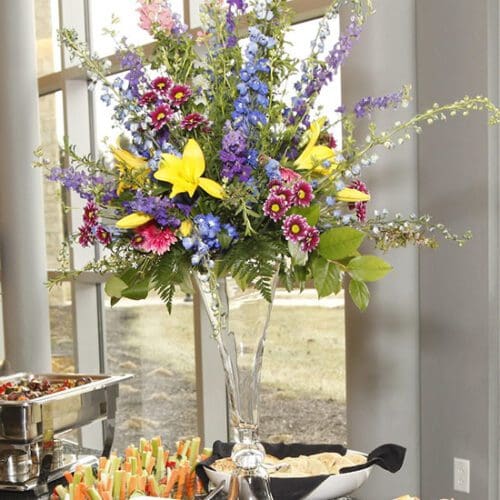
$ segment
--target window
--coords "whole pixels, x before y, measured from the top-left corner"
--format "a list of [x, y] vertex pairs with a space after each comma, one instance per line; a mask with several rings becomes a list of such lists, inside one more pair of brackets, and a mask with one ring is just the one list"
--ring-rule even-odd
[[[196, 403], [195, 349], [194, 320], [200, 306], [180, 292], [171, 317], [157, 297], [143, 302], [122, 301], [111, 309], [103, 298], [102, 277], [90, 274], [51, 292], [51, 309], [54, 369], [117, 373], [133, 373], [135, 378], [121, 385], [115, 446], [119, 451], [142, 436], [162, 435], [170, 447], [179, 436], [197, 433], [197, 425], [206, 409]], [[315, 292], [307, 290], [300, 296], [278, 291], [264, 359], [262, 410], [262, 434], [264, 438], [317, 441], [345, 440], [345, 384], [343, 300], [338, 298], [317, 301]], [[67, 134], [82, 152], [99, 151], [104, 135], [113, 143], [118, 133], [110, 128], [109, 111], [100, 100], [98, 90], [89, 95], [86, 82], [69, 68], [59, 72], [58, 49], [54, 42], [54, 28], [62, 22], [79, 25], [81, 34], [87, 24], [93, 51], [104, 57], [113, 53], [114, 45], [101, 31], [110, 24], [112, 12], [130, 12], [135, 9], [135, 0], [86, 0], [72, 2], [72, 11], [66, 11], [68, 4], [51, 0], [36, 0], [41, 83], [40, 102], [44, 146], [56, 161], [62, 137]], [[76, 230], [79, 206], [67, 217], [62, 211], [59, 194], [52, 185], [45, 190], [48, 270], [53, 270], [57, 263], [57, 253], [64, 231]], [[291, 49], [307, 56], [308, 44], [303, 41], [312, 38], [318, 22], [313, 20], [298, 24], [290, 37]], [[135, 26], [132, 16], [123, 16], [115, 30], [125, 32], [131, 44], [149, 43], [149, 38]], [[340, 91], [337, 85], [324, 97], [325, 103], [338, 102]], [[173, 4], [180, 12], [185, 4], [192, 12], [195, 2], [176, 0]], [[297, 2], [301, 19], [308, 19], [306, 3]], [[92, 255], [94, 248], [87, 253], [73, 256], [76, 261]], [[218, 357], [211, 357], [209, 362], [218, 370]], [[224, 402], [219, 402], [224, 416]]]

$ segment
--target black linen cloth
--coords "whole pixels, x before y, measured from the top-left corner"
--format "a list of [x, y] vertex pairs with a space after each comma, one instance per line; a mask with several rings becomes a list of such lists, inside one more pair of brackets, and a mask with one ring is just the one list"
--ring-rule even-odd
[[[329, 477], [328, 475], [294, 478], [270, 477], [271, 491], [275, 500], [299, 500], [307, 495]], [[386, 470], [393, 473], [397, 472], [403, 465], [406, 449], [396, 444], [385, 444], [376, 448], [368, 454], [366, 463], [350, 467], [345, 467], [340, 470], [340, 474], [347, 473], [367, 468], [373, 465], [377, 465]], [[273, 455], [279, 459], [287, 457], [297, 457], [301, 455], [310, 455], [325, 452], [335, 452], [345, 456], [347, 450], [343, 445], [309, 444], [295, 443], [291, 444], [277, 443], [279, 444], [262, 443], [267, 454]], [[234, 444], [219, 441], [215, 441], [213, 445], [213, 453], [211, 457], [196, 466], [196, 471], [207, 490], [209, 481], [203, 466], [209, 466], [218, 459], [229, 457]]]

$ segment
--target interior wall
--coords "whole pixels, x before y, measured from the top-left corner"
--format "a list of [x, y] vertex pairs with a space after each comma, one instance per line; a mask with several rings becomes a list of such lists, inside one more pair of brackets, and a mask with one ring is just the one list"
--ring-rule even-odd
[[[355, 449], [368, 451], [384, 443], [397, 443], [408, 448], [403, 470], [393, 475], [376, 467], [367, 483], [355, 496], [362, 500], [384, 500], [398, 497], [404, 493], [419, 494], [419, 364], [418, 341], [418, 286], [417, 251], [411, 247], [382, 256], [394, 266], [394, 270], [380, 282], [368, 285], [373, 296], [367, 310], [361, 313], [346, 299], [346, 327], [347, 403], [348, 445]], [[380, 96], [397, 91], [405, 84], [415, 85], [415, 0], [386, 0], [375, 2], [377, 11], [369, 20], [342, 71], [342, 98], [349, 110], [363, 96]], [[380, 158], [378, 163], [364, 172], [363, 177], [367, 182], [372, 198], [369, 204], [369, 214], [375, 209], [388, 209], [393, 217], [398, 211], [406, 215], [417, 212], [417, 159], [416, 141], [412, 140], [391, 151], [381, 148], [376, 151]], [[390, 128], [397, 120], [404, 121], [416, 113], [416, 103], [412, 102], [406, 109], [381, 111], [374, 114], [379, 131]], [[365, 141], [366, 129], [361, 128], [357, 136], [360, 141]]]
[[[421, 376], [422, 498], [498, 499], [497, 409], [498, 371], [498, 179], [498, 129], [488, 129], [485, 113], [473, 113], [469, 116], [434, 125], [419, 140], [419, 202], [421, 211], [430, 213], [457, 232], [472, 229], [473, 239], [462, 248], [447, 242], [437, 252], [421, 252], [420, 264]], [[418, 0], [417, 5], [418, 99], [421, 110], [436, 102], [446, 102], [465, 95], [488, 95], [498, 103], [498, 0]], [[453, 491], [453, 457], [470, 460], [471, 479], [470, 494]]]

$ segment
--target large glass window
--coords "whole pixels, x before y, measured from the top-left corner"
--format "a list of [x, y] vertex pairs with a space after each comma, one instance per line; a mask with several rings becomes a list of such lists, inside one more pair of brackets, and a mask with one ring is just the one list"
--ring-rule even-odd
[[41, 76], [60, 70], [61, 66], [60, 51], [57, 42], [57, 36], [56, 32], [59, 25], [59, 12], [57, 0], [35, 0], [36, 27], [37, 47], [37, 63], [38, 75]]
[[[143, 436], [161, 435], [170, 448], [180, 436], [197, 434], [197, 411], [196, 395], [193, 303], [190, 297], [179, 292], [171, 316], [156, 296], [142, 302], [123, 301], [111, 308], [106, 305], [100, 310], [101, 302], [75, 292], [70, 282], [52, 291], [50, 295], [53, 360], [54, 371], [72, 370], [76, 367], [74, 337], [90, 342], [84, 334], [80, 334], [73, 312], [82, 301], [89, 301], [84, 310], [95, 308], [96, 317], [104, 318], [103, 357], [108, 373], [132, 373], [134, 378], [121, 385], [115, 446], [119, 450]], [[345, 366], [343, 297], [317, 300], [315, 291], [307, 290], [301, 294], [289, 294], [280, 289], [277, 294], [264, 358], [262, 408], [262, 435], [264, 439], [275, 440], [320, 442], [345, 441]], [[148, 43], [151, 38], [137, 26], [136, 0], [88, 0], [89, 24], [92, 50], [102, 56], [113, 54], [115, 48], [113, 40], [103, 32], [104, 28], [116, 29], [118, 34], [126, 34], [128, 42], [136, 45]], [[40, 76], [59, 70], [57, 59], [60, 51], [53, 42], [55, 28], [59, 22], [58, 3], [64, 10], [66, 3], [53, 0], [36, 0]], [[41, 97], [40, 104], [44, 147], [54, 161], [59, 160], [63, 135], [63, 107], [62, 92]], [[57, 267], [57, 253], [64, 234], [65, 219], [61, 204], [61, 194], [51, 182], [45, 189], [45, 205], [47, 236], [47, 266], [49, 270]], [[86, 122], [69, 114], [68, 120], [75, 120], [83, 137], [94, 137], [98, 155], [105, 136], [113, 143], [120, 131], [111, 128], [111, 110], [101, 103], [98, 87], [92, 96], [94, 113], [87, 131]], [[296, 25], [290, 36], [290, 51], [301, 58], [307, 57], [318, 25], [317, 20]], [[340, 97], [340, 86], [336, 83], [319, 98], [325, 107], [325, 113], [336, 108]], [[182, 15], [183, 0], [175, 0], [171, 5]], [[76, 92], [69, 96], [65, 104], [72, 107], [70, 100], [82, 97]], [[112, 12], [119, 14], [120, 23], [112, 25]], [[61, 73], [61, 82], [70, 77], [71, 71]], [[91, 275], [84, 278], [99, 283], [100, 277]], [[218, 364], [219, 358], [212, 358], [209, 363]]]

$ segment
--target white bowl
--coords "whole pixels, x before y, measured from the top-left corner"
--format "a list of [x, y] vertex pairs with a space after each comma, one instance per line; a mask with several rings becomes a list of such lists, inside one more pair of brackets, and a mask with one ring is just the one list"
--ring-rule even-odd
[[[305, 497], [301, 500], [326, 500], [347, 495], [359, 488], [368, 478], [371, 472], [373, 465], [363, 469], [342, 474], [330, 475]], [[227, 494], [230, 480], [230, 473], [217, 471], [206, 466], [204, 466], [205, 471], [212, 484], [218, 485], [221, 481], [225, 481], [224, 490]], [[347, 454], [352, 453], [360, 454], [359, 453], [348, 449]], [[278, 477], [279, 481], [286, 481], [285, 477]]]

